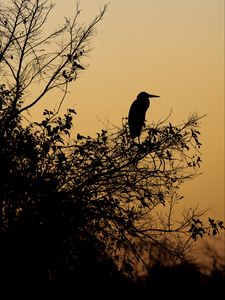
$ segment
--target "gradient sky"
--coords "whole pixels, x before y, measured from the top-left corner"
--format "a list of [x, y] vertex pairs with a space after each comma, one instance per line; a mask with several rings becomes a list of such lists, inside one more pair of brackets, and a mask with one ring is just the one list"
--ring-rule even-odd
[[[87, 61], [89, 67], [73, 86], [64, 106], [76, 108], [77, 114], [74, 131], [83, 134], [94, 135], [109, 122], [120, 127], [122, 117], [126, 117], [131, 103], [139, 92], [143, 90], [161, 96], [160, 100], [152, 101], [151, 106], [146, 115], [148, 122], [157, 122], [167, 116], [172, 108], [172, 115], [170, 121], [175, 125], [180, 123], [188, 117], [192, 112], [196, 112], [200, 115], [207, 115], [201, 122], [202, 159], [203, 163], [201, 170], [204, 174], [183, 185], [182, 193], [185, 197], [185, 205], [192, 206], [199, 203], [199, 207], [203, 209], [210, 208], [209, 215], [216, 218], [224, 218], [224, 0], [111, 0], [110, 4], [104, 17], [97, 27], [98, 32], [91, 45], [93, 49]], [[74, 7], [74, 0], [53, 0], [56, 4], [53, 15], [50, 19], [50, 25], [54, 27], [60, 24], [65, 16], [71, 15]], [[87, 22], [94, 18], [100, 9], [107, 1], [97, 0], [80, 0], [81, 13], [80, 18], [81, 23]]]

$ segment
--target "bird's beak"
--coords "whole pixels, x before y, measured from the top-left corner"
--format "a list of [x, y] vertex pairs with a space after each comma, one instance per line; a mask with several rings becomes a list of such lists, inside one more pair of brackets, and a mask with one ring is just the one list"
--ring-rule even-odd
[[149, 98], [156, 98], [161, 96], [156, 95], [148, 94]]

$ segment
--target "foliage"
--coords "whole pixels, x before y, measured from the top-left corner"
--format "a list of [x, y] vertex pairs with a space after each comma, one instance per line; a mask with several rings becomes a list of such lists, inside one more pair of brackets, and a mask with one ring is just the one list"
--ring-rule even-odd
[[[60, 272], [57, 266], [62, 264], [65, 269], [74, 269], [80, 262], [81, 253], [86, 244], [93, 243], [92, 247], [99, 249], [97, 261], [103, 256], [110, 257], [123, 272], [131, 274], [133, 270], [134, 259], [143, 260], [144, 249], [150, 245], [157, 245], [163, 248], [174, 258], [183, 258], [190, 240], [204, 235], [211, 228], [214, 234], [223, 224], [210, 219], [210, 227], [205, 227], [200, 219], [200, 213], [194, 209], [186, 213], [182, 220], [176, 221], [173, 216], [174, 207], [182, 200], [177, 191], [183, 181], [195, 177], [196, 168], [200, 163], [199, 151], [200, 143], [198, 138], [199, 132], [197, 128], [200, 118], [194, 115], [190, 116], [187, 122], [179, 126], [160, 124], [145, 128], [142, 140], [140, 144], [130, 139], [126, 121], [121, 129], [110, 134], [104, 129], [95, 138], [78, 135], [76, 139], [69, 137], [75, 110], [69, 109], [63, 117], [57, 116], [51, 111], [44, 110], [42, 123], [34, 122], [22, 127], [20, 119], [9, 127], [5, 126], [4, 109], [8, 113], [7, 101], [11, 100], [11, 94], [2, 86], [2, 102], [4, 103], [1, 121], [1, 178], [2, 232], [14, 231], [30, 242], [30, 233], [38, 244], [39, 253], [43, 253], [42, 261], [46, 261], [46, 268], [52, 277], [57, 277]], [[46, 254], [42, 248], [48, 249]]]
[[[110, 130], [102, 130], [95, 138], [78, 134], [76, 138], [71, 138], [73, 118], [76, 114], [76, 110], [70, 109], [61, 117], [58, 113], [60, 105], [56, 111], [44, 110], [43, 119], [40, 123], [33, 121], [25, 125], [22, 112], [35, 105], [47, 92], [56, 87], [63, 89], [62, 102], [67, 92], [67, 86], [76, 76], [81, 67], [79, 60], [88, 50], [89, 40], [97, 23], [103, 16], [106, 6], [88, 27], [77, 26], [79, 12], [78, 6], [73, 19], [67, 19], [64, 25], [50, 35], [42, 36], [42, 29], [53, 6], [44, 1], [11, 0], [12, 8], [4, 8], [0, 24], [0, 30], [3, 37], [0, 58], [1, 73], [0, 98], [0, 206], [1, 274], [4, 280], [35, 283], [66, 281], [69, 273], [78, 285], [86, 281], [100, 284], [104, 281], [113, 284], [124, 284], [124, 274], [132, 275], [136, 261], [142, 261], [148, 269], [144, 255], [155, 247], [162, 249], [174, 260], [183, 260], [191, 241], [208, 234], [217, 234], [220, 229], [224, 229], [223, 223], [209, 218], [209, 224], [205, 225], [201, 219], [203, 212], [193, 209], [185, 211], [181, 219], [175, 219], [174, 210], [183, 199], [178, 192], [180, 185], [186, 180], [192, 179], [196, 176], [201, 163], [200, 152], [201, 144], [199, 140], [200, 132], [198, 127], [201, 117], [192, 114], [183, 124], [175, 126], [165, 120], [161, 123], [145, 126], [139, 144], [130, 138], [126, 118], [123, 122], [122, 128]], [[41, 93], [27, 104], [26, 100], [26, 90], [37, 80], [45, 84]], [[42, 55], [42, 47], [46, 48], [52, 39], [69, 35], [59, 44], [59, 49]]]

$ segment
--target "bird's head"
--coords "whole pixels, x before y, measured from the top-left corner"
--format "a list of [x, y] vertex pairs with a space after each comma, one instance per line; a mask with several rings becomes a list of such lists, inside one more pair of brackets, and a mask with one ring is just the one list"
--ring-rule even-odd
[[143, 99], [150, 98], [154, 98], [161, 97], [157, 95], [153, 95], [146, 92], [140, 92], [137, 97], [137, 99]]

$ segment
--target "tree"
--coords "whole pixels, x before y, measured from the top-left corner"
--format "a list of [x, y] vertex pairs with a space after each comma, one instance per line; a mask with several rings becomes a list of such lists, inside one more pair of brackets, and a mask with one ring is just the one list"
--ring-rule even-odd
[[[74, 14], [71, 18], [65, 18], [65, 22], [50, 34], [46, 29], [46, 22], [49, 15], [54, 8], [54, 4], [46, 0], [11, 0], [9, 5], [1, 4], [1, 11], [0, 30], [1, 40], [0, 51], [1, 73], [1, 84], [6, 83], [8, 88], [12, 93], [13, 100], [12, 105], [18, 109], [20, 113], [32, 107], [42, 99], [53, 89], [57, 88], [62, 94], [62, 102], [67, 93], [68, 84], [77, 79], [78, 73], [86, 68], [80, 62], [86, 54], [90, 51], [89, 44], [95, 33], [95, 28], [97, 24], [104, 16], [107, 6], [106, 4], [91, 23], [86, 26], [78, 23], [79, 16], [81, 12], [77, 3]], [[40, 89], [38, 95], [28, 95], [27, 90], [31, 90], [39, 83]]]
[[[1, 18], [3, 40], [1, 50], [1, 73], [3, 82], [0, 87], [0, 155], [1, 251], [2, 275], [5, 280], [13, 281], [11, 274], [15, 274], [15, 281], [25, 280], [33, 283], [68, 282], [68, 275], [79, 285], [83, 283], [101, 285], [104, 280], [113, 286], [127, 283], [123, 274], [132, 275], [136, 261], [142, 261], [148, 269], [149, 266], [143, 255], [155, 247], [162, 249], [174, 260], [182, 260], [191, 242], [207, 234], [217, 234], [223, 227], [222, 221], [215, 221], [211, 217], [205, 225], [201, 219], [203, 213], [194, 208], [184, 212], [182, 220], [175, 221], [173, 211], [182, 199], [178, 192], [180, 186], [185, 180], [194, 179], [201, 162], [199, 137], [200, 132], [198, 128], [201, 117], [192, 114], [181, 126], [174, 126], [166, 120], [159, 123], [146, 126], [138, 144], [129, 137], [127, 119], [123, 121], [122, 128], [110, 130], [102, 130], [95, 138], [78, 134], [74, 140], [70, 136], [75, 110], [69, 109], [62, 117], [58, 113], [61, 103], [56, 111], [44, 110], [43, 119], [40, 123], [33, 121], [26, 125], [23, 122], [23, 112], [32, 107], [39, 101], [53, 88], [62, 88], [62, 102], [67, 92], [67, 86], [77, 75], [82, 68], [79, 61], [88, 50], [89, 39], [93, 34], [95, 26], [105, 13], [106, 6], [88, 27], [81, 27], [76, 24], [79, 13], [78, 6], [74, 17], [53, 33], [43, 38], [41, 30], [52, 8], [44, 0], [16, 1], [12, 0], [13, 8], [4, 8], [5, 18]], [[48, 54], [39, 54], [39, 50], [48, 46], [48, 42], [67, 33], [70, 37], [60, 44], [59, 49]], [[27, 103], [26, 92], [37, 79], [45, 85], [39, 96]]]

